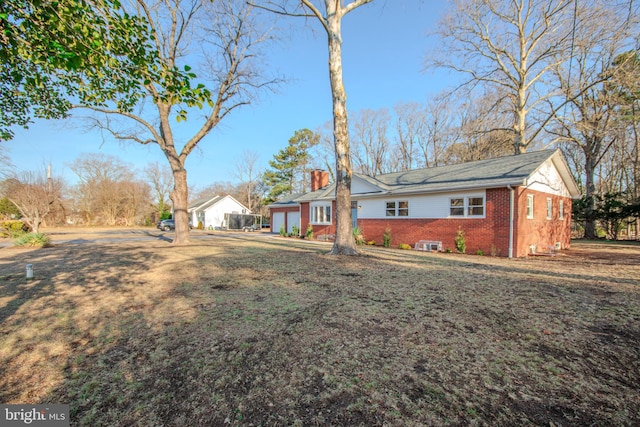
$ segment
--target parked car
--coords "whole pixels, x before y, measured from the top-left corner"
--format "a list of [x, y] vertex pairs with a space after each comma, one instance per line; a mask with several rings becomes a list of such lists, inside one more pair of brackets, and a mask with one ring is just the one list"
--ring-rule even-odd
[[[157, 228], [166, 231], [174, 230], [175, 228], [175, 223], [173, 219], [166, 219], [164, 220], [160, 220], [157, 224]], [[189, 223], [189, 227], [191, 230], [192, 226], [191, 222], [189, 222]]]

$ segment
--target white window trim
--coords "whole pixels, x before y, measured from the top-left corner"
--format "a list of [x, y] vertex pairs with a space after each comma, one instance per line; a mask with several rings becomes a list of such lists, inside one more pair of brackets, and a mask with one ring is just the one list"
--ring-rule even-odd
[[526, 214], [526, 218], [529, 219], [533, 219], [534, 217], [534, 196], [533, 194], [529, 194], [528, 196], [527, 194]]
[[[315, 202], [317, 203], [310, 204], [309, 220], [310, 224], [315, 225], [328, 225], [332, 224], [333, 214], [333, 207], [331, 202], [325, 203], [321, 203]], [[314, 212], [316, 208], [322, 208], [322, 212], [326, 212], [326, 208], [330, 208], [329, 215], [329, 221], [322, 220], [324, 221], [317, 221], [317, 218], [314, 218]], [[322, 216], [326, 217], [326, 213]]]
[[[467, 196], [455, 196], [449, 197], [449, 211], [448, 218], [486, 218], [486, 195], [469, 195]], [[478, 198], [482, 198], [482, 205], [483, 215], [470, 215], [469, 210], [470, 206], [469, 199], [475, 199]], [[451, 215], [451, 199], [463, 199], [463, 205], [458, 207], [463, 208], [463, 215]], [[472, 205], [476, 207], [481, 205]]]
[[[403, 200], [384, 200], [384, 210], [385, 218], [409, 218], [409, 202], [408, 198]], [[387, 211], [392, 208], [388, 208], [388, 203], [394, 203], [394, 215], [387, 215]], [[406, 210], [407, 215], [399, 215], [400, 210]], [[406, 203], [407, 207], [405, 208], [400, 208], [400, 203]]]

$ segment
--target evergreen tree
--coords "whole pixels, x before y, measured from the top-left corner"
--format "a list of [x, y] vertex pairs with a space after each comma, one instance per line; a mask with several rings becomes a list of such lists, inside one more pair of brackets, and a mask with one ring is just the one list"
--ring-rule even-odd
[[272, 169], [266, 171], [263, 176], [263, 180], [270, 189], [265, 201], [268, 203], [275, 201], [283, 194], [292, 194], [295, 192], [305, 192], [307, 189], [308, 178], [309, 149], [319, 143], [320, 135], [307, 129], [296, 130], [293, 137], [289, 139], [288, 146], [274, 155], [274, 159], [268, 162]]

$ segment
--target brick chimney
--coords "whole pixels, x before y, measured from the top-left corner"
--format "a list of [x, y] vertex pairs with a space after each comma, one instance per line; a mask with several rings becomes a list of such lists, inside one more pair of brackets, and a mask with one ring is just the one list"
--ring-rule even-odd
[[311, 191], [315, 191], [328, 185], [329, 183], [329, 176], [328, 172], [321, 170], [311, 170]]

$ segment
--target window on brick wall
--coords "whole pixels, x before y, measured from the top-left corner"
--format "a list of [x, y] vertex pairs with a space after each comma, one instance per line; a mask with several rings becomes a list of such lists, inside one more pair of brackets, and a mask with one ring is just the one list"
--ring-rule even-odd
[[387, 201], [386, 204], [386, 217], [405, 217], [409, 216], [409, 208], [408, 201]]
[[558, 213], [558, 218], [559, 220], [563, 220], [564, 218], [564, 202], [563, 200], [559, 200]]
[[548, 198], [546, 199], [547, 203], [547, 219], [550, 220], [552, 219], [553, 213], [553, 202], [552, 198]]
[[533, 219], [534, 215], [534, 196], [530, 194], [531, 195], [527, 195], [526, 213], [526, 217], [529, 219]]
[[468, 201], [468, 216], [484, 216], [484, 197], [471, 197], [467, 199]]
[[313, 224], [331, 224], [331, 204], [315, 204], [310, 206], [310, 222]]
[[458, 198], [450, 198], [450, 217], [479, 217], [484, 216], [484, 197], [462, 197]]

